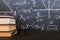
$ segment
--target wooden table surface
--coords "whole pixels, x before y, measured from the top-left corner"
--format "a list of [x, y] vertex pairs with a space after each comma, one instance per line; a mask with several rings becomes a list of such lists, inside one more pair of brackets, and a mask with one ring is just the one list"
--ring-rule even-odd
[[18, 36], [18, 34], [15, 35], [15, 36], [8, 38], [1, 38], [0, 36], [0, 40], [60, 40], [60, 32], [27, 32], [29, 33], [25, 36], [23, 35], [22, 37]]

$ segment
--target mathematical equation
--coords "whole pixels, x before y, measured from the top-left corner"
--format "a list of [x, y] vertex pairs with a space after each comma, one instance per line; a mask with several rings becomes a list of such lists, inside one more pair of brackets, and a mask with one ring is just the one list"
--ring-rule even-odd
[[[39, 29], [40, 28], [42, 30], [47, 29], [48, 31], [51, 30], [58, 30], [58, 28], [60, 21], [59, 22], [60, 18], [60, 0], [5, 0], [8, 5], [15, 11], [18, 13], [15, 15], [19, 14], [21, 20], [22, 19], [27, 23], [25, 24], [30, 24], [28, 25], [34, 29], [35, 27], [35, 29]], [[57, 25], [58, 25], [58, 26], [57, 27]], [[50, 29], [49, 30], [49, 28], [50, 28]]]

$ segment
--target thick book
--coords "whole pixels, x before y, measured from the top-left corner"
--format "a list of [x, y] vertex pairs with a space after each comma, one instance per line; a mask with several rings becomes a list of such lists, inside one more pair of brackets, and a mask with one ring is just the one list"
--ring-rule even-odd
[[15, 19], [8, 16], [9, 17], [4, 16], [0, 16], [0, 24], [15, 24]]
[[0, 37], [10, 37], [16, 34], [18, 32], [15, 30], [11, 31], [1, 31], [0, 33]]
[[16, 29], [16, 24], [0, 24], [0, 31], [11, 31]]

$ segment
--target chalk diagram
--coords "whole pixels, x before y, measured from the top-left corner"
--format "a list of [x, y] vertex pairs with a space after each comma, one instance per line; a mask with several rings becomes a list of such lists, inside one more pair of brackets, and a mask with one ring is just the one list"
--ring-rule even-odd
[[[47, 28], [48, 29], [50, 28], [50, 26], [55, 26], [53, 28], [55, 27], [55, 29], [57, 29], [57, 25], [53, 23], [54, 20], [53, 19], [60, 19], [60, 14], [59, 11], [60, 11], [60, 7], [59, 8], [54, 8], [55, 7], [55, 5], [58, 5], [60, 3], [56, 4], [57, 2], [60, 2], [60, 0], [30, 0], [28, 1], [28, 0], [13, 0], [13, 2], [11, 2], [11, 0], [10, 0], [10, 2], [8, 0], [6, 0], [8, 2], [7, 4], [9, 4], [10, 6], [13, 6], [14, 10], [17, 10], [18, 12], [17, 13], [20, 13], [21, 12], [22, 15], [20, 15], [21, 16], [21, 19], [25, 20], [26, 21], [28, 19], [31, 20], [30, 17], [38, 19], [32, 23], [32, 27], [34, 25], [34, 27], [33, 28], [37, 28], [38, 29], [38, 28], [41, 28], [42, 31], [44, 29], [45, 24], [47, 23], [47, 27], [49, 27]], [[39, 4], [39, 7], [42, 6], [43, 7], [44, 6], [44, 8], [35, 8], [33, 9], [33, 7], [38, 7], [36, 5], [38, 5]], [[47, 20], [47, 22], [46, 23], [42, 23], [41, 25], [39, 24], [41, 20], [41, 22], [45, 22], [45, 20]], [[37, 2], [36, 1], [41, 1], [41, 4], [40, 3], [37, 4]], [[47, 16], [48, 18], [44, 20], [43, 18], [46, 18], [45, 16]], [[35, 24], [36, 23], [36, 21], [39, 22], [38, 24]], [[55, 13], [55, 11], [58, 11], [58, 13]], [[40, 13], [41, 11], [43, 11], [43, 13]], [[36, 14], [37, 16], [33, 17]], [[24, 17], [27, 16], [27, 19]], [[50, 25], [50, 24], [54, 24], [54, 25]], [[44, 15], [44, 14], [47, 14], [47, 15]], [[14, 8], [16, 6], [16, 8]], [[20, 8], [20, 6], [22, 7]], [[54, 15], [54, 13], [56, 14]], [[32, 13], [35, 13], [35, 14]], [[24, 15], [27, 14], [27, 15]], [[49, 20], [52, 19], [52, 20]], [[32, 21], [29, 21], [32, 22]], [[43, 4], [41, 5], [41, 4]], [[44, 5], [42, 6], [42, 5]], [[31, 6], [29, 7], [29, 6]], [[27, 8], [29, 8], [27, 9]], [[45, 12], [46, 11], [46, 13]], [[29, 13], [31, 13], [29, 14]], [[30, 15], [30, 14], [32, 14]], [[31, 16], [31, 15], [33, 15]], [[53, 17], [51, 18], [51, 17]], [[21, 2], [20, 1], [21, 1]], [[10, 2], [11, 2], [11, 3]], [[27, 6], [28, 6], [28, 7]], [[57, 6], [58, 7], [58, 6]], [[24, 8], [23, 8], [24, 7]], [[27, 8], [26, 8], [27, 7]], [[22, 8], [22, 9], [21, 8]], [[34, 11], [34, 12], [33, 12]], [[52, 11], [52, 12], [51, 12]], [[36, 13], [35, 12], [36, 12]], [[59, 14], [58, 13], [59, 13]], [[35, 24], [35, 25], [34, 24]], [[31, 25], [30, 25], [31, 26]], [[42, 27], [42, 28], [41, 28]]]
[[[32, 9], [32, 6], [31, 8], [33, 11], [39, 10], [38, 11], [44, 11], [45, 10], [46, 11], [47, 10], [48, 11], [48, 18], [50, 19], [51, 18], [51, 15], [50, 14], [51, 14], [51, 11], [54, 11], [54, 10], [57, 11], [60, 10], [60, 9], [53, 9], [54, 6], [55, 6], [56, 3], [56, 1], [59, 1], [59, 0], [53, 0], [53, 3], [51, 4], [52, 0], [41, 0], [41, 2], [45, 8], [42, 9]], [[8, 0], [3, 0], [3, 1], [7, 1], [7, 3], [6, 4], [8, 5], [8, 4], [11, 4], [11, 5], [17, 5], [18, 6], [18, 5], [21, 5], [22, 6], [22, 5], [27, 5], [27, 2], [26, 2], [27, 0], [22, 0], [23, 2], [16, 2], [16, 3], [15, 2], [13, 3], [12, 4], [11, 3], [9, 3], [9, 1]], [[23, 11], [25, 14], [26, 12], [30, 12], [31, 13], [31, 10], [29, 9], [29, 10], [28, 9], [23, 9]], [[30, 0], [34, 2], [32, 4], [33, 4], [33, 6], [36, 6], [35, 4], [36, 4], [36, 1], [35, 0]], [[19, 7], [16, 7], [16, 10], [18, 10], [19, 9]], [[30, 4], [30, 2], [28, 2], [28, 4]], [[45, 1], [48, 1], [45, 3]], [[12, 9], [11, 7], [10, 9]], [[16, 0], [13, 0], [16, 1]], [[48, 3], [46, 4], [46, 3]], [[19, 10], [20, 11], [20, 10]], [[39, 15], [38, 16], [39, 16]]]
[[39, 9], [42, 10], [48, 10], [48, 17], [50, 20], [50, 11], [53, 10], [51, 11], [56, 10], [58, 10], [56, 11], [60, 10], [60, 9], [53, 9], [54, 6], [57, 0], [54, 0], [53, 4], [51, 6], [50, 2], [51, 4], [51, 0], [47, 0], [48, 2], [48, 8], [44, 2], [46, 0], [42, 0], [42, 2], [44, 6], [46, 9]]
[[43, 10], [48, 10], [48, 18], [50, 18], [50, 10], [60, 10], [60, 9], [52, 9], [54, 6], [56, 2], [56, 0], [54, 0], [53, 4], [52, 5], [51, 7], [50, 5], [51, 1], [49, 0], [48, 3], [48, 7], [46, 7], [45, 3], [44, 5], [44, 0], [42, 0], [42, 2], [44, 6], [46, 9], [40, 9]]

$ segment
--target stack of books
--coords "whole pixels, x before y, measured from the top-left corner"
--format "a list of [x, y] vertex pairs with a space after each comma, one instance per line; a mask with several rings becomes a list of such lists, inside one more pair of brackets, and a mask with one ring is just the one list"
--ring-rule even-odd
[[17, 33], [16, 29], [16, 25], [14, 17], [10, 16], [0, 16], [0, 37], [10, 37], [16, 34]]

